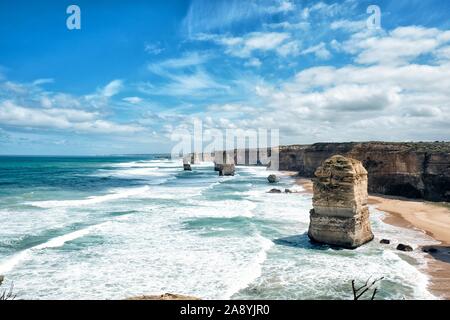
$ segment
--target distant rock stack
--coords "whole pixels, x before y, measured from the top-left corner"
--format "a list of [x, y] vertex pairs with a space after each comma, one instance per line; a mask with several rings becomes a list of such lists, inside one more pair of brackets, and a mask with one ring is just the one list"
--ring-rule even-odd
[[353, 249], [358, 247], [370, 241], [374, 238], [369, 221], [368, 199], [367, 172], [360, 161], [338, 155], [325, 160], [319, 168], [315, 171], [313, 205], [313, 208], [310, 213], [310, 223], [308, 235], [312, 241]]
[[235, 164], [224, 164], [220, 166], [219, 172], [219, 176], [234, 176], [235, 172]]
[[221, 169], [223, 165], [216, 162], [214, 162], [214, 171], [219, 171], [217, 172], [221, 171]]
[[235, 161], [232, 153], [227, 152], [223, 151], [218, 151], [220, 152], [215, 152], [214, 159], [214, 170], [219, 172], [219, 176], [234, 176], [235, 172]]
[[185, 171], [192, 171], [192, 169], [188, 159], [187, 158], [183, 158], [183, 167]]

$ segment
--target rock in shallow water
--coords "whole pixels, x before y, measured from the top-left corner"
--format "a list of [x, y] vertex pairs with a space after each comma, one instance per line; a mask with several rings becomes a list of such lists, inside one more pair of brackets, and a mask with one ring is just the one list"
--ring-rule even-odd
[[273, 174], [272, 174], [270, 175], [269, 175], [267, 179], [268, 179], [269, 183], [276, 183], [278, 180], [277, 176]]
[[310, 223], [308, 235], [313, 241], [351, 249], [356, 248], [370, 241], [374, 238], [371, 228], [369, 219], [367, 183], [367, 172], [360, 161], [337, 155], [326, 160], [315, 172], [313, 204], [313, 208], [310, 212]]
[[386, 239], [382, 239], [380, 242], [380, 244], [390, 244], [390, 240]]
[[272, 189], [267, 193], [282, 193], [282, 191], [278, 189]]
[[399, 244], [397, 247], [397, 250], [408, 252], [414, 251], [413, 250], [413, 248], [411, 246], [403, 244]]
[[183, 167], [185, 171], [192, 171], [191, 166], [191, 165], [188, 158], [186, 157], [184, 158], [183, 159]]

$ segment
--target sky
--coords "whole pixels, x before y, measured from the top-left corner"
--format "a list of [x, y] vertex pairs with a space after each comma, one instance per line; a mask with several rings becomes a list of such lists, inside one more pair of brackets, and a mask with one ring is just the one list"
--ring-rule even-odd
[[[194, 121], [201, 121], [204, 129], [279, 130], [280, 144], [305, 144], [319, 142], [369, 141], [450, 141], [450, 2], [439, 0], [356, 1], [262, 0], [123, 1], [1, 0], [0, 5], [0, 154], [68, 155], [140, 154], [169, 152], [177, 142], [173, 133], [192, 131]], [[68, 29], [66, 22], [71, 15], [65, 11], [73, 3], [80, 8], [81, 29]], [[375, 4], [380, 10], [379, 28], [370, 23], [373, 12], [366, 9]]]

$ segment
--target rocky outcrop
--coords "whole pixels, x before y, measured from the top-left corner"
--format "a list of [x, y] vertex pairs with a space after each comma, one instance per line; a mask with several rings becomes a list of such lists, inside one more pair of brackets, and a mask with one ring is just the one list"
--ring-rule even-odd
[[369, 218], [369, 212], [367, 204], [368, 197], [367, 188], [367, 172], [360, 161], [338, 155], [326, 160], [322, 165], [318, 167], [315, 173], [314, 185], [313, 208], [310, 213], [310, 223], [308, 235], [312, 241], [348, 248], [356, 248], [367, 242], [371, 241], [374, 237], [371, 230]]
[[413, 248], [411, 246], [403, 244], [398, 244], [397, 248], [396, 249], [400, 251], [409, 252], [413, 251]]
[[307, 177], [313, 177], [315, 171], [323, 161], [334, 155], [340, 154], [361, 161], [368, 172], [368, 192], [411, 198], [421, 198], [433, 201], [450, 201], [450, 142], [412, 143], [400, 143], [368, 142], [366, 143], [319, 143], [311, 145], [280, 146], [279, 157], [280, 170], [298, 171], [300, 176]]

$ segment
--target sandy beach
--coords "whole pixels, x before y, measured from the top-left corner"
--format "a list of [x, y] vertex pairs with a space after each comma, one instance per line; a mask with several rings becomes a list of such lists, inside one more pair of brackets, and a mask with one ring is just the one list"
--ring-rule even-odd
[[[429, 251], [429, 258], [427, 271], [431, 278], [430, 288], [434, 294], [445, 299], [450, 299], [450, 206], [447, 204], [413, 200], [402, 198], [377, 195], [369, 195], [369, 204], [373, 205], [379, 210], [388, 214], [384, 220], [386, 223], [406, 228], [410, 228], [424, 232], [441, 244], [432, 247], [431, 251], [425, 247], [421, 249]], [[311, 179], [297, 178], [296, 181], [300, 185], [309, 193], [313, 193], [313, 185]]]

